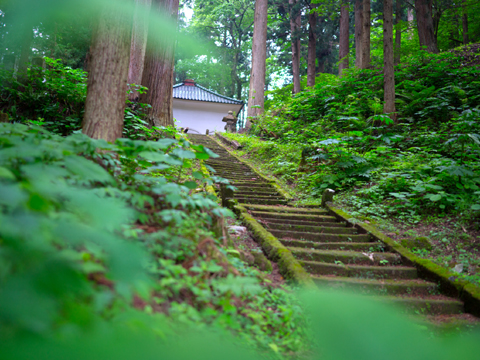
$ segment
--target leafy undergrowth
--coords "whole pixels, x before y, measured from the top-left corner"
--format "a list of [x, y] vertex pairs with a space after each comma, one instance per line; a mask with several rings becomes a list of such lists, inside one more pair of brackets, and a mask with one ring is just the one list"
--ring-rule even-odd
[[242, 346], [260, 351], [268, 357], [299, 356], [309, 350], [308, 338], [303, 311], [291, 290], [272, 285], [265, 274], [229, 255], [228, 248], [222, 247], [222, 230], [218, 228], [221, 217], [232, 215], [216, 203], [216, 199], [205, 192], [205, 188], [222, 178], [212, 178], [200, 171], [198, 162], [215, 155], [207, 149], [191, 144], [183, 138], [148, 141], [119, 139], [114, 145], [79, 134], [63, 137], [52, 134], [40, 127], [0, 123], [0, 343], [40, 340], [70, 340], [85, 337], [93, 330], [111, 334], [119, 329], [132, 330], [138, 334], [158, 334], [162, 339], [191, 328], [201, 328], [217, 334], [232, 332]]
[[[255, 121], [250, 135], [227, 134], [245, 146], [240, 154], [254, 160], [259, 167], [273, 174], [293, 189], [299, 204], [309, 202], [318, 203], [325, 188], [334, 189], [338, 195], [336, 201], [360, 219], [384, 224], [388, 232], [411, 238], [418, 234], [428, 236], [433, 244], [432, 250], [414, 250], [446, 267], [463, 264], [462, 276], [480, 284], [480, 236], [480, 102], [480, 71], [477, 67], [465, 66], [465, 52], [459, 50], [451, 53], [431, 55], [421, 51], [396, 68], [396, 121], [383, 114], [383, 76], [377, 69], [363, 70], [350, 69], [341, 79], [331, 76], [318, 77], [315, 87], [290, 97], [286, 88], [271, 92], [266, 113]], [[479, 46], [469, 46], [468, 57], [478, 56]]]

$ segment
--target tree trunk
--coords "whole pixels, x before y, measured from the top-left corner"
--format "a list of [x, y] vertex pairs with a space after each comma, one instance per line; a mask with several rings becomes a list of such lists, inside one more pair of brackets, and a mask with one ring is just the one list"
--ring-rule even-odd
[[363, 13], [362, 0], [356, 0], [355, 3], [355, 45], [356, 51], [355, 49], [356, 55], [355, 66], [358, 68], [362, 68], [362, 40], [363, 18]]
[[[151, 29], [148, 36], [143, 75], [142, 78], [142, 85], [148, 88], [148, 91], [140, 96], [140, 102], [150, 104], [152, 108], [149, 108], [147, 113], [149, 124], [156, 127], [165, 126], [174, 126], [173, 117], [173, 82], [175, 42], [172, 38], [172, 33], [161, 36], [152, 36]], [[179, 0], [154, 0], [152, 3], [152, 10], [171, 18], [175, 23], [178, 17]]]
[[33, 26], [25, 25], [21, 36], [22, 44], [19, 62], [18, 67], [18, 77], [21, 82], [25, 81], [27, 77], [27, 73], [28, 65], [32, 52], [33, 32]]
[[412, 33], [414, 18], [413, 14], [413, 10], [409, 5], [407, 12], [407, 17], [409, 33], [409, 38], [411, 41], [412, 37]]
[[301, 19], [300, 14], [296, 8], [295, 9], [296, 0], [289, 0], [289, 4], [291, 5], [290, 19], [291, 35], [292, 59], [293, 88], [293, 95], [301, 91], [300, 80], [300, 71], [299, 67], [300, 63], [300, 41], [299, 32], [301, 29]]
[[[255, 6], [254, 23], [254, 27], [252, 43], [252, 64], [250, 78], [250, 83], [248, 103], [248, 117], [255, 118], [264, 111], [264, 100], [265, 80], [266, 70], [267, 26], [268, 4], [268, 0], [256, 0]], [[251, 121], [247, 120], [246, 127], [248, 130], [251, 126]]]
[[467, 10], [465, 5], [465, 1], [464, 0], [463, 13], [462, 19], [463, 37], [463, 42], [464, 44], [468, 44], [469, 43], [468, 26], [468, 15]]
[[101, 11], [93, 33], [88, 65], [88, 72], [87, 93], [83, 123], [83, 133], [95, 139], [103, 139], [112, 143], [122, 136], [128, 73], [132, 16], [126, 12], [110, 6], [105, 6]]
[[[312, 11], [309, 15], [309, 39], [308, 44], [307, 77], [307, 86], [312, 88], [315, 84], [316, 62], [316, 33], [317, 13]], [[313, 7], [316, 7], [315, 4], [312, 4]]]
[[415, 8], [417, 16], [417, 25], [418, 29], [419, 41], [421, 47], [426, 47], [426, 50], [431, 53], [437, 53], [439, 52], [436, 41], [435, 34], [434, 25], [432, 15], [432, 0], [415, 0]]
[[394, 69], [393, 32], [393, 0], [383, 0], [384, 7], [383, 18], [383, 39], [384, 61], [384, 113], [390, 114], [391, 118], [395, 120], [395, 92]]
[[394, 64], [397, 65], [400, 63], [401, 59], [401, 34], [402, 30], [400, 25], [402, 12], [402, 0], [396, 0], [395, 22], [396, 26], [395, 37], [395, 43], [394, 60]]
[[[148, 13], [152, 0], [135, 0], [136, 3], [134, 16], [132, 33], [128, 79], [128, 84], [133, 84], [140, 85], [142, 81], [142, 76], [143, 72], [148, 32], [148, 24], [149, 20]], [[136, 100], [139, 96], [137, 92], [133, 91], [129, 95], [130, 100]]]
[[370, 65], [370, 30], [371, 24], [370, 20], [371, 14], [371, 4], [370, 0], [363, 0], [363, 18], [362, 41], [362, 58], [361, 62], [362, 66], [362, 69], [367, 69]]
[[349, 7], [348, 3], [342, 3], [340, 13], [340, 26], [339, 33], [340, 31], [339, 42], [339, 76], [341, 76], [344, 69], [347, 69], [349, 65]]

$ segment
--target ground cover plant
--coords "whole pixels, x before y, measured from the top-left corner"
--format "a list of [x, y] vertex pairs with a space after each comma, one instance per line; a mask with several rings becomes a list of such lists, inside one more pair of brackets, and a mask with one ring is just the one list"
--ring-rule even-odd
[[0, 133], [0, 229], [1, 249], [0, 336], [3, 340], [36, 337], [42, 338], [57, 337], [66, 332], [81, 333], [105, 320], [117, 322], [123, 326], [149, 326], [140, 314], [153, 314], [157, 319], [169, 319], [171, 326], [161, 327], [161, 332], [173, 332], [172, 324], [187, 326], [211, 326], [236, 333], [245, 345], [275, 354], [302, 353], [307, 348], [302, 311], [291, 293], [277, 286], [271, 287], [266, 276], [229, 254], [217, 227], [219, 219], [230, 215], [204, 189], [220, 179], [209, 176], [194, 164], [214, 155], [202, 146], [192, 145], [184, 138], [149, 141], [121, 139], [115, 144], [89, 138], [81, 134], [61, 137], [35, 125], [1, 124]]
[[[273, 91], [267, 103], [269, 110], [254, 123], [253, 136], [227, 134], [244, 145], [243, 155], [248, 156], [260, 166], [295, 188], [298, 200], [306, 201], [319, 200], [324, 189], [329, 188], [336, 190], [338, 203], [349, 210], [360, 219], [380, 223], [400, 240], [402, 236], [411, 237], [406, 230], [429, 223], [429, 231], [418, 230], [421, 235], [431, 236], [434, 250], [416, 250], [445, 266], [464, 265], [462, 275], [476, 283], [480, 283], [480, 276], [478, 272], [480, 244], [478, 233], [480, 225], [480, 96], [479, 67], [467, 66], [465, 60], [472, 54], [469, 47], [449, 53], [432, 55], [422, 51], [415, 54], [395, 69], [397, 115], [395, 121], [383, 113], [383, 75], [376, 69], [361, 70], [351, 69], [341, 78], [325, 75], [318, 78], [315, 87], [290, 97], [284, 89]], [[439, 233], [444, 224], [447, 228], [449, 248], [433, 234]], [[396, 225], [396, 234], [389, 225], [393, 220]], [[455, 226], [446, 226], [453, 221]]]

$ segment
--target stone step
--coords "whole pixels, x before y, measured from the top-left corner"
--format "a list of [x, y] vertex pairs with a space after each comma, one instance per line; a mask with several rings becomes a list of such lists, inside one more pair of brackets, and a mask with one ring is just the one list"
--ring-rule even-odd
[[255, 197], [236, 197], [235, 195], [234, 199], [239, 201], [238, 202], [241, 204], [255, 204], [270, 205], [274, 205], [285, 204], [289, 201], [281, 199], [263, 199]]
[[236, 187], [248, 187], [263, 188], [261, 187], [273, 188], [272, 185], [267, 182], [263, 181], [254, 180], [250, 181], [246, 181], [232, 180], [231, 182], [233, 185], [234, 183]]
[[[315, 226], [336, 227], [345, 227], [348, 225], [344, 222], [322, 222], [320, 225], [318, 222], [314, 221], [291, 220], [290, 220], [288, 220], [288, 224], [297, 225]], [[268, 218], [261, 218], [263, 219], [258, 219], [256, 220], [264, 224], [275, 223], [281, 224], [285, 224], [286, 223], [284, 219]]]
[[275, 237], [284, 239], [307, 240], [319, 242], [369, 242], [371, 237], [367, 234], [336, 234], [305, 232], [280, 230], [268, 229]]
[[391, 295], [424, 295], [426, 296], [438, 294], [438, 285], [434, 283], [421, 280], [396, 280], [382, 279], [378, 280], [366, 279], [361, 279], [345, 277], [327, 276], [312, 276], [312, 278], [318, 287], [322, 288], [326, 287], [330, 288], [350, 290], [364, 294]]
[[281, 212], [288, 213], [304, 214], [319, 215], [328, 215], [328, 211], [323, 209], [308, 209], [300, 208], [284, 207], [268, 206], [248, 205], [245, 207], [249, 210], [253, 210], [270, 212], [283, 213]]
[[335, 234], [357, 234], [357, 230], [355, 228], [339, 227], [327, 227], [322, 225], [318, 226], [298, 225], [292, 225], [289, 223], [280, 224], [278, 223], [268, 223], [264, 225], [266, 228], [274, 230], [282, 230], [300, 232], [324, 233]]
[[281, 196], [280, 194], [272, 189], [271, 191], [266, 191], [248, 192], [243, 189], [243, 188], [235, 191], [236, 196], [237, 195], [252, 196], [264, 195], [265, 196], [273, 195], [277, 196]]
[[[291, 251], [295, 258], [302, 260], [314, 261], [326, 263], [330, 263], [351, 264], [372, 266], [374, 265], [378, 266], [385, 265], [383, 266], [400, 265], [401, 263], [401, 257], [397, 254], [385, 252], [365, 253], [369, 255], [373, 255], [373, 260], [361, 252], [340, 250], [320, 250], [300, 248], [294, 248], [290, 247], [289, 250]], [[383, 265], [382, 261], [388, 261]]]
[[464, 307], [463, 302], [452, 298], [432, 297], [428, 298], [422, 297], [416, 297], [389, 296], [377, 298], [381, 301], [396, 305], [402, 309], [406, 313], [422, 315], [436, 315], [459, 314], [464, 312]]
[[243, 190], [243, 189], [260, 190], [272, 190], [276, 191], [276, 189], [270, 184], [265, 182], [259, 183], [238, 182], [237, 182], [231, 182], [234, 183], [236, 187]]
[[316, 275], [324, 275], [361, 278], [370, 279], [417, 279], [417, 270], [415, 267], [399, 266], [373, 266], [351, 265], [344, 265], [311, 261], [301, 260], [300, 262], [309, 273]]
[[278, 213], [262, 211], [249, 211], [255, 217], [266, 219], [290, 220], [312, 221], [319, 222], [335, 222], [336, 218], [332, 216], [322, 215], [297, 214], [285, 213]]
[[366, 252], [382, 252], [384, 248], [382, 244], [374, 242], [363, 242], [359, 243], [347, 242], [334, 242], [322, 243], [307, 241], [295, 240], [279, 239], [279, 241], [287, 247], [305, 248], [309, 249], [328, 250], [348, 250]]
[[245, 193], [234, 192], [234, 196], [235, 198], [239, 197], [246, 198], [252, 197], [251, 198], [271, 199], [279, 199], [284, 200], [283, 196], [277, 193], [265, 194], [254, 194], [254, 195], [250, 193], [247, 194]]

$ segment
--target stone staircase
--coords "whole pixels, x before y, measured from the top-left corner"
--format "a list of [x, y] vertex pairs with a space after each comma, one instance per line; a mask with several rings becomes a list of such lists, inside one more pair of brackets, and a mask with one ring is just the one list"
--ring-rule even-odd
[[363, 294], [380, 296], [384, 300], [402, 305], [405, 312], [449, 319], [454, 319], [464, 312], [463, 302], [439, 294], [437, 284], [419, 279], [416, 268], [403, 263], [402, 259], [398, 254], [386, 251], [384, 244], [376, 241], [368, 234], [358, 234], [355, 229], [344, 222], [340, 222], [326, 210], [318, 208], [299, 208], [288, 206], [288, 201], [267, 181], [257, 175], [250, 167], [233, 156], [221, 145], [211, 137], [199, 135], [190, 135], [193, 143], [205, 145], [221, 157], [208, 159], [207, 163], [216, 171], [216, 175], [229, 179], [238, 190], [234, 192], [234, 198], [268, 231], [287, 247], [310, 275], [315, 283], [320, 287], [352, 289]]

